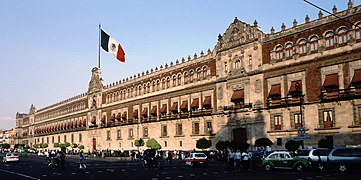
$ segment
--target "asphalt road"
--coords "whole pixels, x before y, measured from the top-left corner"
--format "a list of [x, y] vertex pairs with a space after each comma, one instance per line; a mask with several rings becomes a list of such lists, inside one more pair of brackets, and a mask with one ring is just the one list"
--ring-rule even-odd
[[56, 169], [51, 171], [44, 162], [45, 158], [33, 155], [22, 156], [20, 162], [16, 163], [0, 163], [0, 177], [5, 180], [30, 179], [65, 179], [69, 180], [74, 179], [108, 179], [126, 179], [135, 180], [139, 179], [143, 180], [184, 179], [204, 179], [211, 180], [228, 179], [232, 180], [239, 179], [261, 179], [265, 180], [272, 179], [331, 179], [340, 179], [344, 180], [349, 179], [360, 179], [361, 171], [354, 171], [342, 174], [332, 170], [322, 171], [308, 170], [304, 172], [296, 172], [292, 170], [275, 170], [267, 172], [260, 168], [253, 169], [250, 171], [229, 171], [226, 164], [223, 162], [211, 161], [208, 167], [185, 167], [182, 161], [173, 161], [170, 166], [167, 161], [161, 161], [161, 168], [144, 168], [138, 161], [134, 162], [115, 159], [87, 159], [88, 166], [86, 171], [78, 171], [78, 156], [66, 156], [67, 168], [64, 170]]

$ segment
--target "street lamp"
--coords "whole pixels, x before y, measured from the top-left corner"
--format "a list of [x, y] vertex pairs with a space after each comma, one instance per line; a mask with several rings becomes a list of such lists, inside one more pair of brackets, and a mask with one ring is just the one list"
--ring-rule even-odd
[[[296, 93], [296, 97], [299, 97], [300, 107], [300, 127], [298, 129], [298, 133], [300, 136], [304, 136], [305, 134], [305, 130], [303, 126], [303, 115], [302, 110], [303, 100], [303, 96], [300, 83], [297, 81], [295, 84]], [[302, 149], [304, 149], [304, 140], [302, 139], [301, 141]]]

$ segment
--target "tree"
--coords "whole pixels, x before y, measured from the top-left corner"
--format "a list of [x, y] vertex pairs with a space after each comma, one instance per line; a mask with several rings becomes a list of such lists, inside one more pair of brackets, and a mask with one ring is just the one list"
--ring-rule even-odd
[[135, 140], [134, 145], [139, 148], [139, 147], [144, 146], [144, 141], [141, 137], [139, 140]]
[[77, 148], [78, 146], [78, 144], [74, 143], [72, 144], [71, 145], [72, 148]]
[[318, 143], [318, 147], [321, 148], [325, 148], [332, 149], [333, 147], [332, 142], [330, 140], [326, 139], [321, 139]]
[[220, 151], [226, 149], [230, 146], [230, 142], [228, 141], [218, 141], [216, 144], [216, 149]]
[[202, 138], [198, 140], [197, 139], [196, 148], [201, 149], [203, 150], [208, 148], [212, 145], [210, 140], [207, 140], [206, 138]]
[[69, 142], [65, 142], [65, 147], [70, 147], [70, 143]]
[[300, 144], [298, 141], [290, 140], [286, 142], [285, 147], [288, 151], [294, 152], [299, 148]]
[[10, 144], [6, 143], [2, 144], [1, 143], [1, 147], [5, 149], [9, 149], [10, 148]]
[[84, 146], [83, 145], [79, 145], [78, 148], [80, 149], [84, 149]]
[[38, 148], [38, 144], [33, 144], [33, 148]]
[[54, 143], [54, 148], [55, 148], [59, 147], [59, 143]]
[[161, 149], [161, 145], [153, 138], [150, 139], [146, 142], [146, 146], [152, 149], [156, 149], [157, 150]]
[[256, 147], [260, 147], [271, 146], [273, 143], [270, 139], [266, 138], [260, 138], [255, 141], [255, 145]]
[[41, 148], [47, 148], [48, 146], [48, 144], [47, 143], [43, 143], [39, 146], [41, 146]]

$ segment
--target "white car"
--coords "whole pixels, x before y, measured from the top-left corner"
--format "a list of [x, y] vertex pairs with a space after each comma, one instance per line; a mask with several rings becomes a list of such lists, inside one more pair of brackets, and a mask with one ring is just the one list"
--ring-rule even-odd
[[4, 163], [11, 162], [18, 162], [19, 160], [19, 154], [17, 153], [6, 153], [7, 154], [3, 157], [3, 161]]
[[193, 166], [196, 165], [202, 165], [207, 166], [208, 164], [208, 160], [207, 156], [203, 153], [190, 153], [190, 155], [189, 156], [185, 158], [185, 165]]

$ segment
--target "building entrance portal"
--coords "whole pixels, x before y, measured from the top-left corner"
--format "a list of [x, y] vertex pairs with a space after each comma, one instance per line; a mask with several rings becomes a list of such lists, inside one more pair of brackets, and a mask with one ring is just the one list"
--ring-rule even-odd
[[96, 150], [96, 138], [93, 138], [93, 150]]
[[244, 144], [247, 143], [247, 133], [246, 128], [235, 128], [237, 129], [233, 129], [233, 139], [236, 143], [237, 142]]

